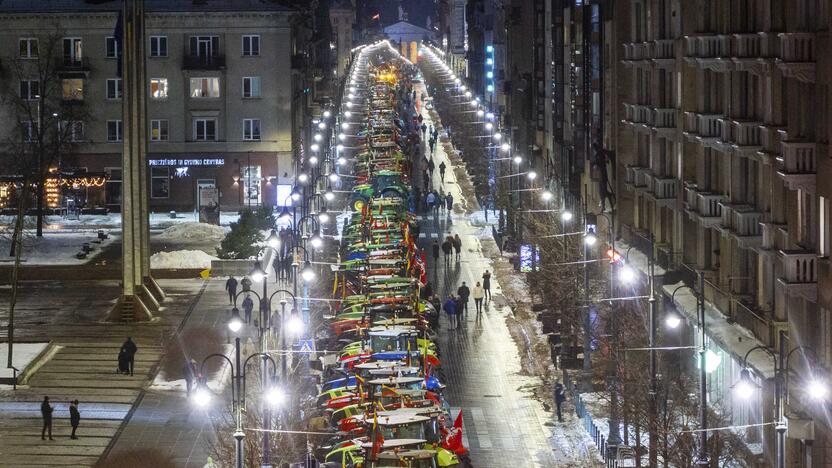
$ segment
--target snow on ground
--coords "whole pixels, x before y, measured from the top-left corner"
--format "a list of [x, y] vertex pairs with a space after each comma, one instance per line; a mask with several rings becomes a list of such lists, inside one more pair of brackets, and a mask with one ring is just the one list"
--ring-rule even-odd
[[[187, 385], [185, 379], [181, 379], [170, 381], [167, 380], [163, 371], [159, 371], [150, 387], [151, 390], [177, 392], [187, 392]], [[222, 360], [222, 367], [216, 372], [211, 377], [206, 384], [213, 392], [218, 393], [222, 392], [226, 384], [229, 382], [231, 369], [227, 361]], [[223, 353], [229, 358], [233, 358], [234, 349], [234, 345], [224, 345]]]
[[[13, 346], [13, 354], [12, 365], [21, 373], [46, 349], [49, 344], [48, 342], [42, 342], [40, 343], [15, 343]], [[5, 367], [8, 357], [8, 343], [0, 343], [0, 360], [3, 364], [0, 368], [0, 378], [11, 378], [14, 376], [13, 369]]]
[[[474, 211], [468, 214], [468, 219], [471, 225], [479, 227], [482, 226], [492, 226], [497, 224], [499, 220], [499, 211], [495, 210], [477, 210], [479, 211]], [[487, 215], [487, 221], [486, 218], [486, 211], [488, 212]], [[490, 229], [488, 231], [490, 234]]]
[[[121, 213], [109, 213], [104, 215], [89, 215], [67, 216], [51, 215], [45, 217], [45, 228], [50, 229], [97, 229], [103, 227], [121, 228]], [[169, 212], [163, 213], [150, 213], [149, 220], [151, 229], [161, 229], [179, 223], [194, 223], [199, 221], [197, 213], [191, 212], [176, 212], [172, 219]], [[238, 212], [232, 211], [221, 212], [220, 219], [220, 225], [227, 226], [238, 220], [239, 216]], [[0, 226], [8, 226], [13, 224], [16, 216], [2, 215], [0, 219]], [[27, 216], [25, 222], [27, 227], [34, 227], [36, 220], [35, 216]]]
[[170, 226], [157, 236], [158, 239], [182, 242], [219, 242], [225, 237], [227, 230], [220, 226], [205, 223], [185, 222], [184, 223], [176, 224]]
[[[76, 265], [88, 263], [96, 257], [105, 246], [113, 242], [112, 234], [108, 239], [98, 242], [97, 231], [59, 232], [53, 232], [49, 230], [44, 230], [44, 236], [39, 238], [35, 236], [33, 231], [26, 230], [24, 234], [21, 262], [26, 265]], [[9, 264], [14, 262], [14, 257], [8, 255], [11, 244], [11, 232], [6, 230], [0, 238], [0, 264]], [[86, 242], [93, 249], [85, 259], [75, 258]]]
[[212, 260], [217, 260], [217, 257], [212, 256], [200, 250], [180, 250], [169, 252], [159, 252], [151, 256], [150, 260], [152, 269], [199, 269], [210, 268]]

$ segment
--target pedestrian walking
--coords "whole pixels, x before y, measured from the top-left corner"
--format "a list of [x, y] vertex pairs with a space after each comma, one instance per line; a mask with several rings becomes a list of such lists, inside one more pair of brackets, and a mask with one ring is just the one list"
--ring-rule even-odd
[[432, 137], [429, 141], [429, 144], [430, 154], [432, 154], [434, 153], [435, 145], [436, 142], [435, 141]]
[[435, 201], [436, 203], [436, 198], [435, 194], [431, 191], [427, 193], [425, 200], [427, 207], [428, 210], [430, 211], [434, 209]]
[[453, 295], [449, 295], [447, 299], [443, 305], [444, 310], [448, 316], [450, 329], [457, 329], [457, 308], [456, 299]]
[[481, 314], [484, 295], [484, 291], [480, 283], [481, 282], [476, 282], [471, 294], [475, 302], [476, 313], [478, 316]]
[[559, 382], [557, 382], [554, 388], [554, 397], [556, 408], [557, 416], [559, 422], [563, 422], [562, 411], [562, 403], [566, 400], [566, 396], [565, 391], [563, 385]]
[[426, 194], [429, 190], [430, 180], [430, 176], [428, 170], [426, 169], [423, 174], [423, 190]]
[[426, 124], [422, 123], [421, 128], [421, 130], [423, 138], [424, 138], [427, 128]]
[[461, 256], [461, 248], [462, 246], [461, 239], [458, 234], [455, 234], [453, 238], [452, 239], [452, 245], [454, 249], [456, 257], [456, 261], [458, 262], [460, 260]]
[[442, 184], [444, 184], [444, 180], [446, 168], [447, 167], [444, 161], [442, 161], [439, 166], [440, 174], [440, 179]]
[[254, 307], [254, 303], [249, 294], [247, 294], [243, 300], [242, 305], [244, 312], [245, 323], [250, 324], [252, 312]]
[[445, 201], [446, 207], [448, 211], [448, 215], [450, 218], [453, 208], [454, 199], [451, 193], [448, 193], [445, 198]]
[[440, 251], [440, 245], [438, 244], [438, 240], [434, 239], [432, 246], [432, 255], [434, 263], [435, 268], [438, 264], [439, 255]]
[[282, 267], [280, 256], [276, 254], [273, 260], [272, 265], [275, 275], [274, 273], [275, 283], [279, 282], [279, 278]]
[[134, 363], [135, 355], [138, 350], [137, 346], [129, 336], [120, 349], [125, 353], [126, 362], [129, 367], [129, 374], [132, 376], [134, 372]]
[[445, 199], [445, 195], [443, 190], [439, 190], [441, 191], [437, 197], [436, 205], [437, 204], [439, 208], [439, 210], [443, 215], [446, 208]]
[[431, 177], [432, 177], [432, 174], [435, 168], [435, 164], [432, 158], [429, 158], [428, 160], [427, 167]]
[[483, 279], [482, 285], [485, 295], [485, 300], [489, 302], [492, 298], [491, 293], [491, 289], [490, 291], [491, 286], [490, 282], [492, 274], [487, 269], [482, 276], [482, 281]]
[[229, 276], [225, 284], [225, 288], [228, 293], [229, 299], [229, 303], [232, 304], [236, 295], [238, 285], [238, 281], [234, 276]]
[[72, 439], [78, 439], [76, 432], [78, 427], [80, 423], [80, 413], [78, 407], [79, 401], [76, 399], [72, 401], [69, 407], [70, 420], [70, 424], [72, 429], [70, 437]]
[[447, 268], [450, 263], [450, 257], [452, 249], [452, 239], [449, 235], [448, 237], [446, 237], [441, 246], [444, 254], [445, 267]]
[[470, 290], [465, 281], [463, 281], [461, 286], [458, 288], [457, 292], [458, 298], [459, 296], [460, 307], [458, 311], [461, 318], [464, 318], [464, 314], [468, 312], [468, 302], [470, 295]]
[[52, 415], [54, 409], [49, 402], [49, 397], [45, 395], [41, 405], [41, 412], [43, 421], [42, 434], [42, 440], [45, 440], [46, 433], [48, 432], [49, 440], [54, 440], [52, 436]]
[[186, 394], [190, 396], [191, 391], [197, 379], [197, 364], [194, 359], [186, 359], [186, 360], [182, 370], [184, 378], [186, 382]]
[[252, 281], [246, 276], [241, 280], [240, 284], [242, 288], [242, 291], [247, 292], [251, 290]]

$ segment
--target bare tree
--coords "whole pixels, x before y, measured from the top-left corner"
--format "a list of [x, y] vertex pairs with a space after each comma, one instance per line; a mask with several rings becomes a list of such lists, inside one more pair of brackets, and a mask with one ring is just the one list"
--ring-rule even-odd
[[84, 127], [91, 117], [83, 99], [84, 89], [84, 63], [78, 45], [71, 43], [65, 44], [61, 29], [56, 24], [48, 34], [30, 33], [31, 39], [22, 39], [16, 56], [2, 63], [0, 70], [0, 81], [4, 84], [0, 90], [0, 102], [10, 113], [9, 132], [1, 143], [0, 152], [3, 156], [0, 169], [18, 181], [16, 197], [23, 198], [23, 215], [28, 208], [30, 189], [34, 191], [34, 203], [37, 217], [36, 236], [42, 236], [45, 198], [45, 188], [49, 175], [70, 159], [83, 140]]

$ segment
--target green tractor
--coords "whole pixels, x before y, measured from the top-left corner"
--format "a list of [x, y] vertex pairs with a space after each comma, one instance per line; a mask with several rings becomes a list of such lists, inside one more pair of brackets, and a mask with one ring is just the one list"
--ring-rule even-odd
[[400, 171], [382, 170], [373, 175], [369, 183], [354, 186], [350, 201], [350, 207], [356, 211], [361, 211], [371, 198], [379, 196], [382, 198], [397, 198], [406, 201], [409, 193], [409, 188], [402, 180], [402, 175]]

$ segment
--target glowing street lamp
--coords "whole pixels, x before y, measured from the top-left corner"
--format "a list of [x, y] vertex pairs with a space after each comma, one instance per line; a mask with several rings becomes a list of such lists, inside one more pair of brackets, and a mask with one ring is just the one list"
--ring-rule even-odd
[[308, 283], [315, 279], [316, 274], [310, 262], [307, 259], [304, 263], [304, 266], [301, 275], [304, 281], [304, 282]]
[[561, 220], [564, 222], [568, 222], [572, 220], [574, 216], [572, 212], [568, 210], [564, 210], [561, 214]]
[[665, 323], [669, 329], [675, 329], [679, 327], [681, 323], [681, 317], [674, 313], [670, 313], [665, 319]]
[[261, 282], [267, 277], [268, 273], [265, 271], [263, 269], [260, 261], [257, 261], [255, 264], [253, 269], [250, 274], [251, 277], [254, 282]]
[[270, 233], [266, 239], [266, 242], [268, 246], [274, 249], [278, 248], [280, 244], [280, 240], [278, 235], [276, 233], [275, 229], [271, 229]]
[[242, 328], [243, 322], [240, 316], [239, 308], [238, 310], [235, 306], [232, 310], [232, 314], [228, 322], [227, 326], [231, 332], [236, 333]]
[[590, 228], [587, 232], [584, 237], [584, 243], [588, 246], [594, 246], [597, 242], [597, 237], [594, 231], [594, 229]]

